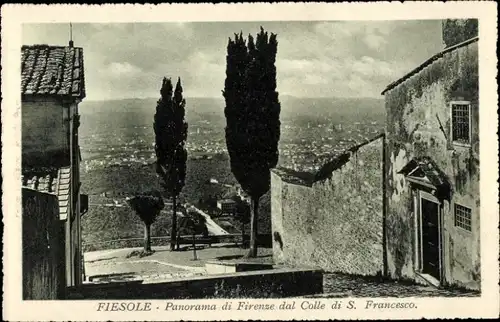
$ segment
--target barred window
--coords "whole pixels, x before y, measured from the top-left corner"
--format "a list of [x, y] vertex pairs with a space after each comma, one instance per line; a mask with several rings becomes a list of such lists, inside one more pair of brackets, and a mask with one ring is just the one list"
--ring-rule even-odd
[[470, 144], [470, 104], [466, 102], [464, 103], [451, 103], [452, 133], [452, 138], [453, 142], [456, 142]]
[[454, 212], [455, 226], [459, 227], [468, 231], [471, 231], [471, 209], [460, 205], [459, 204], [455, 204], [454, 208]]

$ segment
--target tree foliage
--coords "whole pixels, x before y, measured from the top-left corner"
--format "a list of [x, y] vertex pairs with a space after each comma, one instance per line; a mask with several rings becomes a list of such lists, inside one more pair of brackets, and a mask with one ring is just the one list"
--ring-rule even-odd
[[130, 206], [140, 218], [144, 224], [145, 230], [144, 241], [144, 251], [151, 251], [150, 232], [150, 227], [155, 221], [158, 215], [165, 205], [162, 197], [159, 191], [153, 191], [153, 192], [141, 194], [135, 196], [127, 200], [127, 201]]
[[226, 104], [225, 108], [226, 124], [226, 142], [230, 158], [231, 170], [243, 189], [252, 199], [252, 212], [250, 256], [256, 256], [256, 246], [255, 242], [258, 216], [258, 200], [270, 189], [270, 169], [276, 166], [278, 159], [278, 144], [280, 136], [280, 104], [276, 87], [276, 69], [275, 65], [277, 50], [277, 39], [274, 33], [269, 34], [261, 28], [255, 39], [250, 34], [247, 41], [243, 38], [242, 33], [236, 34], [234, 39], [229, 39], [227, 50], [227, 59], [225, 87], [223, 93]]
[[161, 97], [157, 103], [156, 112], [154, 119], [155, 145], [155, 151], [157, 159], [156, 166], [156, 172], [162, 181], [162, 185], [166, 192], [173, 200], [173, 207], [171, 241], [171, 249], [175, 248], [174, 247], [177, 228], [176, 219], [177, 197], [181, 191], [185, 184], [187, 152], [185, 147], [188, 126], [185, 120], [185, 107], [186, 103], [182, 94], [183, 91], [180, 78], [178, 80], [174, 92], [171, 79], [164, 78], [162, 84], [161, 92]]
[[250, 213], [251, 213], [250, 209], [250, 205], [243, 201], [239, 200], [236, 203], [235, 215], [235, 219], [236, 219], [243, 225], [250, 223]]
[[180, 78], [173, 93], [172, 88], [172, 81], [164, 77], [161, 90], [161, 97], [157, 103], [156, 112], [154, 119], [155, 145], [157, 173], [163, 181], [162, 186], [166, 189], [169, 196], [177, 196], [184, 186], [185, 180], [187, 152], [185, 147], [188, 126], [185, 120], [185, 101], [182, 96], [182, 88]]
[[136, 213], [139, 216], [143, 223], [150, 225], [154, 223], [159, 212], [163, 209], [165, 205], [161, 196], [160, 192], [156, 191], [147, 193], [139, 194], [127, 200], [127, 201], [130, 206]]
[[443, 22], [443, 40], [446, 47], [450, 47], [454, 45], [458, 44], [467, 40], [478, 36], [478, 19], [448, 19]]

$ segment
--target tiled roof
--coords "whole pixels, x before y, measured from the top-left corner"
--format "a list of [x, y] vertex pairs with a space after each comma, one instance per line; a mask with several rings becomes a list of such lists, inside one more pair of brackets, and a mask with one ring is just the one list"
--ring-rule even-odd
[[23, 46], [21, 52], [21, 93], [24, 95], [48, 95], [65, 96], [81, 99], [85, 98], [84, 66], [83, 61], [83, 48], [72, 47], [41, 45], [34, 45], [32, 46]]
[[67, 218], [69, 206], [69, 199], [71, 179], [71, 174], [70, 167], [64, 167], [64, 168], [31, 172], [26, 172], [22, 177], [22, 185], [29, 188], [42, 192], [51, 193], [58, 196], [59, 203], [60, 219], [64, 220]]
[[22, 185], [29, 188], [42, 192], [52, 193], [56, 193], [57, 189], [57, 185], [58, 179], [57, 174], [57, 170], [53, 171], [40, 174], [30, 174], [22, 176]]
[[70, 167], [64, 167], [59, 170], [59, 180], [58, 189], [57, 193], [59, 201], [60, 214], [66, 218], [68, 214], [69, 202], [70, 187], [71, 181], [71, 175]]
[[418, 73], [426, 67], [430, 65], [435, 61], [442, 58], [444, 55], [457, 49], [478, 41], [479, 39], [477, 36], [468, 40], [453, 46], [447, 48], [431, 57], [420, 65], [401, 78], [388, 85], [380, 95], [384, 95], [388, 91], [396, 87], [411, 77]]

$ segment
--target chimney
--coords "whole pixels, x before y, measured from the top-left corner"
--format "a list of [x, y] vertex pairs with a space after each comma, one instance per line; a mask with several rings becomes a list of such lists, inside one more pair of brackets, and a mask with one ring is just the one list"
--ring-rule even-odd
[[70, 40], [69, 43], [69, 47], [72, 48], [73, 48], [74, 44], [73, 40]]

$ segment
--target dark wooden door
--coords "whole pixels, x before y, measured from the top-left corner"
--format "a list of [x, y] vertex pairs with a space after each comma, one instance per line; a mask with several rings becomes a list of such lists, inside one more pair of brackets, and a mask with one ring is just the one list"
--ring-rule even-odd
[[439, 241], [440, 243], [439, 234], [439, 206], [437, 203], [421, 198], [422, 220], [422, 257], [423, 263], [422, 272], [431, 275], [440, 281], [439, 257], [440, 248]]

